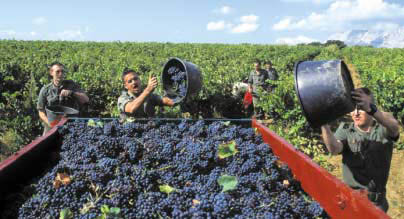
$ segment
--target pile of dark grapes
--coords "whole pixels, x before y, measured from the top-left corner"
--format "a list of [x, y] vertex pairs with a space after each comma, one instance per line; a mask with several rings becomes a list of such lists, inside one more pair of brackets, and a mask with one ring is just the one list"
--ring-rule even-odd
[[[58, 218], [61, 211], [67, 209], [72, 212], [74, 218], [95, 218], [102, 214], [101, 208], [106, 205], [112, 208], [119, 208], [120, 217], [125, 218], [316, 218], [328, 218], [326, 212], [301, 189], [299, 182], [295, 180], [287, 166], [280, 163], [277, 157], [273, 155], [270, 148], [253, 129], [221, 121], [208, 123], [202, 120], [196, 121], [184, 120], [180, 122], [160, 121], [136, 122], [122, 124], [114, 120], [92, 128], [82, 121], [69, 122], [58, 130], [63, 137], [59, 162], [33, 186], [34, 195], [18, 208], [18, 218]], [[236, 177], [237, 185], [225, 192], [217, 180], [224, 175]], [[217, 148], [230, 143], [238, 150], [224, 158]], [[63, 174], [65, 181], [57, 183], [59, 174]], [[169, 192], [161, 188], [169, 188]]]
[[187, 88], [187, 81], [186, 72], [175, 66], [171, 66], [167, 71], [168, 75], [172, 76], [170, 78], [172, 82], [172, 89], [174, 93], [172, 98], [175, 103], [179, 102], [186, 96]]

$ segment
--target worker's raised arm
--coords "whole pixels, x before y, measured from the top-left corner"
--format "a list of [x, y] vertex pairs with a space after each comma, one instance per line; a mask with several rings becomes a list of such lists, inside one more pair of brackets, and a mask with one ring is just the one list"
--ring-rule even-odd
[[323, 125], [322, 127], [321, 125], [322, 137], [324, 142], [328, 150], [332, 155], [336, 155], [341, 153], [343, 149], [343, 145], [342, 142], [338, 141], [332, 132], [329, 126], [330, 125]]
[[128, 113], [134, 113], [144, 102], [149, 95], [153, 92], [157, 85], [157, 81], [156, 77], [149, 77], [148, 85], [147, 86], [139, 96], [132, 101], [128, 102], [125, 106], [125, 112]]

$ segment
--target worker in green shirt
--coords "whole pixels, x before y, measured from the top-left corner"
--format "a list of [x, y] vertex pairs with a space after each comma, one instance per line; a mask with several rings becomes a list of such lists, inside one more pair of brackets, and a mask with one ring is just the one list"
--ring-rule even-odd
[[40, 91], [37, 104], [37, 109], [39, 113], [39, 117], [43, 123], [44, 129], [43, 135], [50, 130], [51, 126], [48, 120], [45, 108], [48, 106], [60, 105], [73, 108], [80, 111], [81, 106], [89, 102], [89, 98], [85, 92], [80, 88], [79, 84], [71, 80], [65, 80], [65, 74], [66, 74], [63, 63], [55, 62], [49, 65], [49, 72], [52, 82], [48, 84], [43, 86]]
[[384, 211], [387, 212], [389, 206], [386, 197], [386, 186], [389, 174], [392, 155], [393, 145], [399, 138], [399, 122], [389, 113], [379, 110], [375, 104], [374, 98], [370, 90], [366, 88], [359, 88], [352, 92], [352, 97], [356, 102], [357, 106], [355, 110], [350, 113], [354, 123], [341, 123], [334, 135], [331, 131], [329, 125], [324, 125], [321, 127], [323, 139], [327, 148], [332, 155], [342, 154], [342, 164], [343, 181], [353, 189], [364, 189], [368, 191], [368, 199]]
[[158, 83], [156, 77], [149, 77], [147, 86], [143, 89], [141, 82], [140, 74], [133, 70], [127, 70], [122, 73], [122, 79], [125, 90], [123, 91], [118, 99], [118, 108], [120, 115], [121, 121], [125, 120], [129, 117], [136, 118], [149, 117], [153, 117], [155, 114], [155, 106], [174, 106], [174, 101], [167, 97], [161, 97], [153, 93], [154, 89], [156, 88]]
[[258, 119], [260, 119], [264, 118], [264, 113], [262, 108], [257, 106], [257, 104], [260, 98], [258, 95], [258, 87], [260, 87], [264, 90], [267, 91], [269, 87], [267, 82], [266, 81], [269, 77], [268, 72], [265, 70], [261, 68], [261, 61], [259, 60], [255, 60], [253, 64], [254, 70], [249, 73], [248, 82], [248, 92], [252, 94], [253, 98], [254, 116]]
[[269, 60], [267, 61], [265, 61], [265, 69], [268, 73], [268, 79], [274, 81], [278, 80], [279, 76], [277, 71], [273, 66], [272, 62]]

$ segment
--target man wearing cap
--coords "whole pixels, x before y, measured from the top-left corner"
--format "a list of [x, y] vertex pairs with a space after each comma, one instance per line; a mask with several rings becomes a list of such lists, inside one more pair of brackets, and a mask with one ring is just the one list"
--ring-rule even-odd
[[155, 106], [174, 106], [174, 101], [167, 97], [161, 97], [153, 93], [154, 89], [156, 88], [158, 83], [156, 77], [150, 77], [147, 84], [146, 88], [143, 89], [140, 78], [138, 73], [133, 70], [125, 70], [122, 74], [122, 79], [124, 86], [126, 90], [122, 92], [121, 96], [118, 99], [118, 108], [120, 115], [121, 121], [123, 121], [129, 117], [139, 118], [146, 117], [153, 117], [155, 114]]
[[71, 80], [64, 80], [65, 74], [64, 65], [58, 62], [53, 62], [49, 67], [49, 72], [52, 82], [42, 87], [40, 91], [37, 104], [37, 108], [39, 115], [44, 127], [43, 135], [50, 130], [51, 126], [49, 122], [47, 117], [45, 107], [50, 106], [59, 105], [73, 108], [80, 111], [80, 107], [89, 102], [89, 98], [88, 97], [78, 84]]
[[375, 104], [374, 98], [370, 90], [366, 88], [358, 88], [352, 94], [353, 99], [357, 102], [357, 108], [351, 114], [354, 123], [341, 123], [334, 135], [331, 131], [329, 125], [324, 125], [321, 127], [323, 140], [327, 148], [332, 155], [342, 154], [342, 164], [343, 179], [345, 183], [354, 189], [364, 189], [368, 191], [368, 199], [384, 211], [387, 212], [389, 206], [386, 197], [386, 186], [389, 174], [392, 155], [393, 145], [399, 138], [399, 122], [389, 113], [380, 111]]

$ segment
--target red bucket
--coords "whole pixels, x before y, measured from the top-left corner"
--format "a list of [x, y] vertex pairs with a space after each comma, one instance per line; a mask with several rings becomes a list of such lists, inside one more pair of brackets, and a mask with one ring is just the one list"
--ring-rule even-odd
[[67, 117], [77, 115], [79, 114], [79, 111], [75, 109], [69, 107], [57, 105], [53, 106], [49, 106], [45, 108], [47, 117], [50, 125], [51, 125], [51, 127], [55, 126], [63, 117]]
[[248, 108], [250, 104], [251, 105], [253, 102], [253, 97], [251, 93], [252, 92], [247, 91], [244, 96], [243, 102], [244, 108]]

